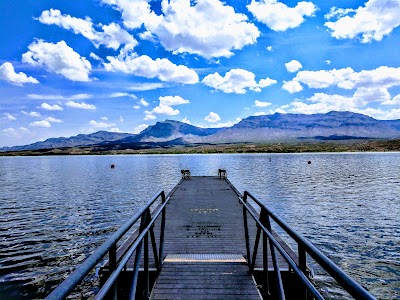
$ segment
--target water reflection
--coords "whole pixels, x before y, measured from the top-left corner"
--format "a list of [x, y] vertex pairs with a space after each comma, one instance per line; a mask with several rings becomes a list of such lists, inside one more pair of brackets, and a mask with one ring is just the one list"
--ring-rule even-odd
[[193, 175], [216, 175], [218, 168], [227, 169], [229, 178], [241, 192], [247, 189], [266, 202], [271, 209], [282, 217], [299, 232], [307, 237], [327, 255], [363, 284], [375, 295], [383, 299], [398, 299], [400, 292], [399, 280], [400, 276], [400, 201], [398, 196], [400, 191], [400, 153], [375, 154], [250, 154], [103, 156], [42, 157], [0, 157], [0, 298], [43, 297], [70, 270], [81, 261], [156, 192], [161, 189], [169, 191], [180, 179], [180, 169], [190, 169]]

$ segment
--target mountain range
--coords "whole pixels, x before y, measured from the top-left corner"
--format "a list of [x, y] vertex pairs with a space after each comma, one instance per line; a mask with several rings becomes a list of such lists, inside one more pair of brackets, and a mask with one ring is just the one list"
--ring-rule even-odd
[[308, 140], [313, 141], [326, 141], [372, 139], [395, 139], [400, 138], [400, 120], [377, 120], [366, 115], [350, 112], [341, 112], [334, 111], [324, 114], [286, 114], [276, 113], [271, 115], [251, 116], [230, 127], [220, 128], [202, 128], [172, 120], [162, 121], [150, 126], [138, 134], [120, 133], [101, 131], [90, 134], [81, 134], [67, 138], [53, 138], [27, 145], [1, 148], [0, 151], [10, 151], [33, 150], [73, 147], [94, 147], [100, 150], [127, 149], [135, 149], [198, 145], [203, 144], [291, 142]]

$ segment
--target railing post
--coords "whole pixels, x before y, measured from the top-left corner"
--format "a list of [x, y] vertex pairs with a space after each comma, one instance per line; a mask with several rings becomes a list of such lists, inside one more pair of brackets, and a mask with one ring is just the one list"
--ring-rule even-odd
[[[244, 228], [245, 234], [246, 250], [248, 265], [250, 273], [252, 273], [254, 269], [254, 267], [252, 270], [251, 266], [253, 265], [252, 262], [250, 255], [250, 245], [248, 228], [248, 224], [246, 207], [243, 204], [243, 212]], [[243, 198], [243, 202], [246, 203], [247, 201], [247, 193], [245, 190]]]
[[[298, 264], [300, 269], [303, 273], [303, 274], [307, 276], [307, 269], [306, 256], [306, 252], [304, 248], [299, 243], [298, 246]], [[307, 300], [308, 298], [308, 291], [305, 287], [304, 294], [304, 299]]]
[[[159, 266], [161, 270], [162, 264], [163, 255], [164, 243], [165, 223], [166, 215], [166, 206], [165, 206], [162, 211], [161, 220], [160, 236], [159, 253]], [[162, 191], [161, 196], [162, 204], [163, 204], [167, 201], [165, 195], [164, 191]]]
[[[285, 299], [285, 295], [280, 271], [276, 255], [276, 252], [274, 247], [274, 243], [270, 239], [270, 244], [271, 256], [273, 264], [275, 276], [277, 292], [279, 300], [283, 300]], [[265, 217], [265, 224], [267, 229], [272, 236], [272, 229], [269, 216], [268, 216], [267, 212], [265, 212], [266, 216]]]
[[[139, 244], [136, 250], [135, 257], [133, 272], [132, 282], [129, 294], [129, 299], [135, 299], [136, 293], [137, 282], [138, 278], [140, 262], [143, 240], [142, 240]], [[140, 235], [146, 226], [146, 218], [147, 216], [146, 212], [142, 215], [139, 230], [139, 235]]]
[[255, 267], [256, 260], [258, 249], [261, 233], [261, 229], [259, 225], [257, 223], [256, 228], [257, 226], [256, 238], [255, 240], [253, 253], [252, 257], [251, 272], [253, 272]]
[[[144, 278], [145, 282], [144, 289], [144, 299], [149, 299], [149, 251], [149, 243], [148, 239], [149, 233], [147, 232], [144, 238]], [[148, 209], [146, 213], [147, 215], [146, 222], [146, 226], [149, 224], [151, 216], [150, 214], [150, 210]]]
[[[109, 266], [110, 274], [116, 269], [117, 265], [117, 247], [115, 242], [111, 247], [109, 251]], [[113, 299], [117, 299], [118, 295], [118, 286], [117, 281], [116, 281], [113, 286], [113, 292], [112, 297]]]
[[[269, 285], [268, 263], [268, 240], [269, 240], [267, 235], [263, 230], [263, 260], [264, 280], [263, 290], [264, 292], [264, 298], [266, 299], [270, 299], [271, 295]], [[261, 225], [262, 223], [265, 227], [265, 220], [267, 216], [267, 213], [264, 208], [261, 208], [260, 219]]]

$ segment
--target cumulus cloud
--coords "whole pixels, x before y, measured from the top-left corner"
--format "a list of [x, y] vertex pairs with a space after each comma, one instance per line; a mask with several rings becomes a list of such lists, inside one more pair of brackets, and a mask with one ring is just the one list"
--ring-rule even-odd
[[268, 78], [262, 79], [257, 83], [255, 80], [255, 74], [246, 70], [242, 69], [233, 69], [227, 72], [223, 78], [218, 72], [208, 75], [201, 81], [206, 85], [215, 89], [223, 91], [224, 93], [228, 93], [245, 94], [248, 89], [258, 92], [260, 92], [262, 88], [269, 86], [276, 83], [278, 81]]
[[1, 131], [2, 134], [8, 137], [13, 138], [21, 138], [27, 135], [31, 135], [31, 133], [28, 128], [22, 127], [20, 127], [16, 129], [12, 128], [6, 128], [2, 130]]
[[253, 104], [257, 107], [266, 107], [272, 104], [268, 102], [264, 102], [257, 100], [255, 100], [255, 104]]
[[95, 110], [96, 108], [96, 106], [82, 102], [80, 103], [72, 101], [68, 101], [65, 105], [73, 108], [89, 110]]
[[89, 125], [96, 129], [103, 128], [108, 128], [116, 126], [116, 124], [112, 123], [100, 122], [94, 121], [96, 120], [91, 120], [90, 122], [89, 120]]
[[62, 111], [63, 109], [62, 107], [56, 104], [52, 105], [51, 105], [47, 103], [42, 103], [40, 107], [43, 109], [51, 111]]
[[13, 115], [9, 113], [5, 113], [2, 115], [4, 115], [3, 119], [10, 121], [14, 121], [18, 119]]
[[379, 67], [379, 68], [371, 70], [363, 70], [359, 72], [355, 72], [352, 68], [312, 71], [302, 71], [298, 72], [294, 80], [305, 84], [310, 88], [326, 88], [332, 86], [336, 86], [343, 89], [353, 89], [362, 87], [375, 88], [390, 88], [396, 86], [400, 86], [400, 67], [396, 68], [384, 66]]
[[176, 65], [167, 59], [163, 58], [163, 59], [158, 58], [154, 60], [146, 55], [139, 56], [134, 53], [124, 53], [116, 57], [107, 56], [109, 63], [104, 64], [106, 71], [118, 71], [146, 78], [157, 78], [162, 81], [171, 82], [175, 82], [187, 84], [193, 84], [198, 82], [199, 80], [198, 76], [196, 72], [183, 65]]
[[173, 106], [191, 103], [189, 102], [190, 101], [182, 98], [183, 97], [178, 96], [160, 96], [159, 99], [159, 105], [154, 108], [153, 110], [149, 111], [145, 111], [146, 116], [144, 120], [149, 120], [157, 118], [153, 115], [157, 114], [160, 115], [177, 115], [180, 113], [178, 109], [175, 109], [171, 107]]
[[8, 62], [5, 62], [4, 64], [0, 66], [0, 80], [4, 80], [14, 85], [21, 86], [22, 86], [26, 83], [38, 84], [39, 82], [38, 80], [30, 76], [28, 76], [24, 73], [22, 72], [16, 73], [12, 64]]
[[139, 125], [133, 129], [132, 133], [134, 134], [138, 134], [147, 128], [148, 128], [149, 125], [145, 124], [140, 124], [142, 125]]
[[70, 80], [75, 81], [90, 81], [89, 74], [91, 70], [91, 66], [90, 62], [76, 52], [63, 41], [61, 41], [56, 44], [44, 42], [43, 40], [37, 40], [28, 46], [29, 51], [22, 55], [22, 61], [30, 64], [34, 66], [43, 66], [51, 72], [61, 75]]
[[390, 118], [396, 109], [384, 112], [381, 108], [375, 109], [367, 106], [373, 102], [385, 105], [398, 104], [400, 97], [397, 96], [392, 99], [390, 94], [386, 88], [372, 88], [360, 87], [351, 95], [328, 94], [324, 93], [316, 93], [312, 96], [308, 98], [306, 102], [298, 100], [293, 101], [290, 105], [289, 112], [310, 114], [315, 113], [326, 113], [330, 111], [350, 111], [357, 112], [380, 118]]
[[186, 117], [180, 121], [187, 124], [191, 124], [190, 120]]
[[296, 80], [293, 80], [289, 81], [284, 81], [282, 88], [283, 89], [287, 91], [292, 94], [298, 92], [299, 92], [304, 89], [303, 88], [300, 83]]
[[44, 120], [51, 123], [62, 123], [63, 121], [59, 119], [53, 117], [49, 117]]
[[143, 98], [141, 98], [139, 102], [141, 105], [145, 107], [149, 106], [149, 103]]
[[30, 111], [32, 112], [20, 111], [25, 115], [27, 115], [33, 117], [41, 117], [41, 114], [38, 112]]
[[287, 71], [292, 73], [296, 72], [302, 68], [302, 67], [301, 63], [296, 60], [293, 60], [287, 63], [285, 63], [285, 68], [286, 66]]
[[43, 121], [36, 121], [29, 124], [29, 126], [34, 127], [50, 128], [51, 127], [51, 123], [50, 122], [46, 120], [41, 120]]
[[103, 0], [103, 2], [111, 5], [122, 13], [122, 17], [124, 21], [124, 25], [132, 29], [141, 27], [143, 23], [147, 31], [141, 36], [154, 38], [155, 35], [165, 49], [174, 53], [186, 53], [197, 54], [208, 59], [215, 57], [229, 57], [233, 55], [232, 50], [239, 50], [248, 45], [254, 44], [260, 35], [258, 28], [253, 24], [249, 22], [246, 15], [234, 12], [233, 7], [224, 4], [218, 0], [204, 0], [195, 2], [188, 0], [182, 0], [162, 1], [161, 6], [162, 14], [158, 15], [152, 11], [147, 0], [126, 1], [120, 0]]
[[330, 13], [325, 16], [328, 19], [336, 18], [336, 21], [330, 21], [325, 23], [325, 26], [329, 28], [333, 37], [339, 39], [353, 39], [359, 37], [362, 43], [367, 43], [374, 40], [381, 41], [384, 36], [388, 35], [396, 28], [400, 25], [400, 2], [397, 0], [370, 0], [365, 3], [365, 5], [356, 9], [344, 9], [333, 7], [330, 12]]
[[283, 3], [276, 0], [264, 0], [258, 1], [252, 0], [251, 2], [247, 7], [248, 9], [254, 16], [259, 22], [263, 23], [273, 30], [276, 31], [285, 31], [289, 29], [299, 27], [304, 21], [304, 17], [313, 16], [318, 7], [311, 2], [301, 1], [294, 7], [289, 7]]
[[211, 112], [210, 111], [209, 115], [204, 118], [207, 121], [213, 123], [217, 122], [221, 120], [220, 116], [217, 113]]
[[97, 31], [94, 27], [92, 20], [88, 17], [82, 19], [63, 14], [57, 9], [44, 10], [39, 18], [39, 21], [44, 24], [51, 25], [56, 25], [65, 29], [73, 31], [76, 34], [80, 34], [92, 42], [97, 49], [100, 45], [117, 50], [122, 45], [127, 45], [128, 49], [133, 49], [137, 43], [135, 39], [125, 30], [121, 28], [118, 24], [112, 23], [108, 25], [100, 25], [102, 31]]

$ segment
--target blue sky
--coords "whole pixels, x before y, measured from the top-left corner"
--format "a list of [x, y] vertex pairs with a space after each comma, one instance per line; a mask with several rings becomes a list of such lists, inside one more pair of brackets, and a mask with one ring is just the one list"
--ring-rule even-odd
[[250, 0], [246, 1], [190, 0], [153, 1], [147, 0], [85, 0], [77, 1], [57, 0], [2, 0], [0, 7], [0, 146], [22, 145], [52, 137], [68, 136], [102, 130], [121, 132], [137, 133], [158, 121], [174, 119], [202, 127], [216, 127], [229, 126], [248, 116], [275, 113], [325, 113], [332, 110], [359, 112], [380, 119], [400, 119], [400, 0], [316, 0], [306, 1]]

